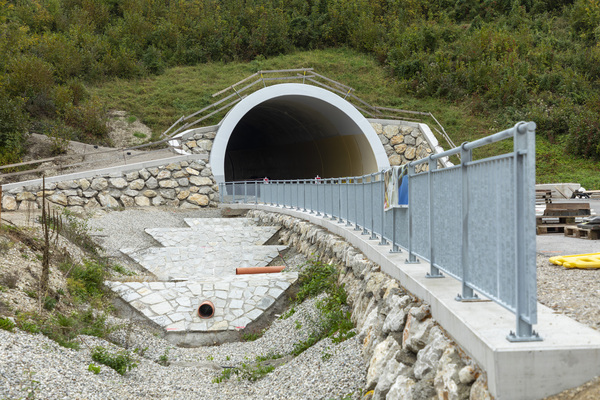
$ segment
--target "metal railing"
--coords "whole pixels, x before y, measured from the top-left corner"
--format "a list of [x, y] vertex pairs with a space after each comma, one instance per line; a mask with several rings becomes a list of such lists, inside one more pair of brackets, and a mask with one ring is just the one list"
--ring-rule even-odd
[[250, 94], [267, 86], [268, 82], [281, 83], [287, 82], [307, 84], [321, 87], [338, 94], [348, 101], [365, 116], [370, 118], [391, 119], [413, 121], [421, 121], [420, 117], [429, 117], [433, 123], [434, 129], [448, 144], [450, 148], [456, 147], [444, 128], [431, 112], [415, 111], [373, 106], [354, 94], [355, 89], [318, 73], [312, 68], [302, 68], [298, 69], [270, 70], [261, 70], [222, 90], [213, 94], [211, 98], [216, 98], [230, 92], [228, 95], [201, 109], [187, 116], [183, 116], [163, 133], [162, 137], [171, 138], [216, 115], [232, 107]]
[[[469, 301], [477, 298], [476, 291], [516, 314], [516, 331], [509, 334], [507, 339], [511, 341], [527, 341], [542, 340], [532, 327], [537, 321], [537, 311], [535, 241], [535, 124], [522, 122], [512, 128], [408, 164], [408, 206], [394, 208], [384, 212], [384, 171], [359, 177], [319, 178], [263, 182], [259, 181], [227, 182], [220, 185], [221, 202], [263, 204], [294, 209], [344, 223], [372, 239], [378, 239], [381, 245], [392, 244], [391, 252], [400, 252], [403, 247], [408, 253], [407, 262], [418, 263], [418, 257], [430, 263], [429, 278], [442, 278], [446, 274], [462, 282], [462, 291], [457, 297], [457, 301]], [[473, 149], [502, 140], [513, 137], [514, 147], [512, 152], [479, 160], [472, 160]], [[463, 157], [460, 165], [438, 169], [438, 158], [459, 154]], [[429, 167], [427, 171], [416, 173], [416, 167], [426, 162]]]

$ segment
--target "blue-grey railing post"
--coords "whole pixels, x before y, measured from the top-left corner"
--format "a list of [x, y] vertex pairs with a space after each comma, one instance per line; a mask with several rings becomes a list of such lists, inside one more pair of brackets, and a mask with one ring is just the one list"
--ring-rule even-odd
[[224, 202], [224, 198], [223, 191], [225, 185], [224, 183], [220, 183], [218, 184], [219, 190], [219, 195], [220, 203], [223, 204]]
[[515, 206], [514, 224], [516, 225], [515, 246], [515, 257], [516, 299], [516, 333], [510, 332], [507, 338], [510, 341], [537, 341], [542, 340], [538, 333], [533, 330], [532, 325], [537, 323], [537, 294], [535, 242], [535, 133], [536, 124], [532, 122], [526, 123], [522, 122], [515, 125], [514, 142], [514, 178], [516, 189], [514, 198]]
[[258, 192], [259, 184], [258, 186], [258, 181], [253, 182], [255, 183], [254, 191], [255, 195], [255, 204], [258, 204], [258, 196], [259, 198]]
[[306, 195], [307, 189], [306, 180], [303, 179], [302, 181], [303, 195], [303, 207], [302, 211], [305, 212], [307, 212], [306, 205]]
[[355, 225], [354, 230], [357, 231], [361, 230], [358, 220], [359, 206], [358, 198], [357, 194], [358, 190], [356, 187], [358, 184], [357, 179], [359, 178], [355, 177], [353, 178], [354, 188], [355, 186], [354, 191], [355, 197], [354, 195], [355, 207]]
[[247, 182], [245, 179], [244, 184], [244, 199], [243, 203], [247, 203]]
[[[385, 233], [385, 212], [384, 205], [382, 204], [374, 204], [375, 209], [380, 206], [381, 214], [381, 219], [382, 223], [381, 228], [381, 239], [379, 245], [387, 245], [387, 241], [384, 237]], [[386, 199], [385, 198], [384, 172], [383, 169], [380, 173], [379, 171], [380, 182], [382, 194], [382, 200]]]
[[401, 251], [399, 247], [396, 242], [396, 218], [397, 208], [394, 207], [390, 209], [392, 210], [388, 210], [388, 212], [392, 212], [392, 249], [390, 249], [390, 253], [400, 253]]
[[348, 177], [346, 179], [346, 191], [347, 209], [346, 226], [352, 226], [351, 218], [350, 213], [350, 183], [352, 178]]
[[430, 250], [430, 271], [426, 275], [427, 278], [443, 278], [444, 276], [436, 266], [435, 253], [435, 237], [434, 233], [435, 229], [434, 208], [433, 201], [434, 186], [433, 183], [433, 173], [437, 168], [437, 161], [432, 158], [432, 156], [429, 156], [428, 161], [428, 172], [427, 170], [429, 191], [428, 197], [429, 211], [429, 228]]
[[369, 234], [367, 227], [367, 218], [365, 214], [367, 206], [366, 205], [366, 189], [365, 187], [366, 175], [363, 175], [361, 179], [362, 187], [362, 192], [363, 204], [362, 209], [364, 221], [363, 222], [363, 230], [361, 234], [365, 235]]
[[323, 190], [323, 215], [322, 213], [323, 218], [327, 218], [326, 205], [327, 207], [327, 179], [323, 179], [322, 181], [323, 185], [322, 184]]
[[338, 184], [339, 188], [338, 193], [339, 193], [338, 200], [338, 223], [342, 223], [344, 222], [342, 216], [342, 178], [338, 178]]
[[371, 217], [371, 235], [369, 239], [372, 240], [376, 240], [377, 236], [375, 232], [374, 221], [374, 214], [375, 210], [374, 208], [375, 202], [374, 193], [374, 189], [375, 183], [374, 185], [375, 174], [371, 174], [370, 177], [370, 193], [371, 191], [370, 208], [369, 206]]
[[299, 211], [300, 211], [300, 179], [296, 180], [296, 188], [297, 186], [296, 195], [296, 210]]
[[319, 185], [319, 180], [315, 179], [316, 197], [316, 212], [315, 216], [321, 216], [320, 212], [319, 201], [319, 188], [318, 183]]
[[275, 204], [278, 208], [279, 204], [279, 181], [276, 181], [275, 183], [276, 199], [276, 204]]
[[416, 204], [416, 195], [414, 191], [414, 185], [411, 185], [411, 180], [415, 173], [415, 166], [410, 163], [408, 165], [408, 177], [407, 175], [408, 183], [409, 198], [408, 205], [408, 253], [409, 257], [406, 259], [406, 263], [420, 263], [413, 252], [413, 220], [412, 209], [411, 205]]
[[334, 190], [335, 179], [333, 178], [330, 179], [331, 191], [331, 215], [330, 220], [336, 220], [336, 218], [334, 214], [335, 203], [334, 200], [334, 193], [333, 193], [335, 189]]
[[235, 194], [236, 190], [235, 190], [236, 188], [235, 187], [236, 183], [234, 182], [232, 182], [232, 202], [230, 203], [235, 204]]
[[470, 267], [469, 262], [469, 249], [468, 234], [469, 212], [469, 185], [468, 166], [472, 159], [472, 150], [466, 148], [467, 143], [466, 142], [461, 145], [461, 182], [462, 194], [461, 209], [462, 231], [461, 253], [462, 265], [462, 276], [460, 277], [462, 282], [462, 293], [455, 297], [457, 301], [469, 300], [476, 299], [477, 297], [472, 288], [468, 286], [469, 272]]

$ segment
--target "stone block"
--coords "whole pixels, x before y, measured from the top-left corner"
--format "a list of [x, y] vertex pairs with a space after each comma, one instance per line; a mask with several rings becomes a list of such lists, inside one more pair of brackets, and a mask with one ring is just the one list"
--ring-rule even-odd
[[406, 135], [404, 138], [404, 143], [405, 143], [410, 146], [415, 146], [416, 144], [416, 139], [411, 135]]
[[201, 173], [196, 169], [189, 167], [185, 168], [185, 170], [189, 175], [197, 176]]
[[68, 201], [67, 196], [61, 193], [57, 193], [48, 197], [48, 201], [57, 204], [64, 206], [68, 206]]
[[413, 389], [415, 385], [415, 381], [408, 377], [403, 375], [399, 375], [387, 394], [386, 400], [413, 400]]
[[159, 169], [155, 167], [152, 167], [147, 169], [147, 171], [154, 177], [156, 177], [158, 175], [159, 171]]
[[21, 192], [16, 195], [16, 200], [19, 201], [35, 201], [36, 199], [36, 195], [30, 192]]
[[200, 175], [204, 177], [212, 177], [212, 169], [207, 167], [201, 171]]
[[371, 123], [372, 126], [375, 131], [378, 135], [381, 135], [383, 132], [383, 128], [382, 124], [378, 123]]
[[160, 188], [159, 193], [163, 198], [172, 200], [176, 198], [175, 190], [173, 189], [161, 189]]
[[376, 387], [383, 370], [390, 360], [395, 359], [395, 354], [401, 349], [399, 345], [392, 336], [388, 336], [385, 340], [377, 345], [374, 350], [368, 368], [366, 380], [366, 390], [372, 390]]
[[171, 163], [166, 166], [166, 169], [170, 171], [181, 170], [181, 165], [178, 163]]
[[102, 206], [103, 207], [114, 208], [118, 208], [120, 205], [116, 199], [107, 192], [102, 192], [97, 195], [98, 200]]
[[390, 165], [394, 166], [398, 165], [402, 165], [402, 158], [400, 155], [396, 154], [395, 154], [389, 157], [389, 159]]
[[404, 157], [408, 160], [413, 160], [415, 157], [416, 153], [416, 149], [413, 147], [408, 147], [404, 153]]
[[211, 178], [205, 177], [191, 176], [189, 179], [190, 183], [196, 186], [212, 186], [213, 182]]
[[181, 178], [177, 180], [178, 185], [180, 186], [184, 186], [184, 187], [189, 185], [189, 181], [188, 178]]
[[150, 206], [150, 199], [146, 197], [142, 196], [137, 196], [134, 198], [136, 206], [145, 207]]
[[129, 182], [139, 179], [140, 174], [139, 173], [138, 171], [132, 171], [134, 172], [130, 172], [125, 175], [125, 179]]
[[157, 174], [156, 179], [160, 181], [161, 180], [167, 179], [171, 178], [171, 172], [168, 170], [162, 170]]
[[392, 139], [391, 138], [399, 133], [399, 126], [397, 125], [387, 125], [383, 127], [383, 133], [388, 139]]
[[175, 179], [185, 178], [189, 175], [184, 168], [183, 170], [179, 170], [172, 173], [172, 178]]
[[121, 202], [122, 202], [124, 207], [131, 207], [135, 206], [136, 203], [135, 202], [134, 197], [129, 196], [124, 194], [120, 198]]
[[90, 183], [88, 179], [83, 178], [78, 181], [79, 183], [79, 187], [84, 191], [89, 189], [90, 185]]
[[177, 195], [177, 199], [181, 200], [185, 200], [190, 195], [190, 191], [188, 190], [181, 190]]
[[162, 205], [165, 203], [164, 199], [160, 196], [155, 196], [157, 197], [152, 198], [151, 202], [153, 206], [157, 206]]
[[164, 180], [159, 181], [159, 187], [164, 188], [174, 188], [178, 186], [178, 184], [176, 180], [168, 179]]
[[144, 180], [140, 179], [134, 179], [136, 180], [132, 180], [129, 184], [129, 188], [133, 190], [141, 190], [144, 188], [145, 184]]
[[136, 197], [139, 193], [139, 191], [135, 190], [127, 189], [122, 192], [123, 195], [126, 195], [132, 197]]
[[140, 177], [144, 180], [148, 180], [151, 176], [150, 172], [146, 169], [145, 168], [139, 171], [139, 173]]
[[97, 195], [98, 191], [94, 190], [85, 190], [87, 191], [83, 191], [83, 193], [82, 193], [84, 197], [89, 198], [95, 197]]
[[154, 177], [150, 177], [145, 183], [146, 187], [149, 189], [156, 189], [158, 186], [158, 182], [156, 178]]
[[70, 180], [66, 181], [58, 182], [57, 185], [58, 189], [64, 190], [67, 189], [76, 189], [80, 187], [78, 181], [73, 180]]
[[108, 182], [105, 178], [99, 177], [92, 179], [91, 185], [90, 187], [94, 190], [98, 191], [102, 191], [108, 188]]
[[68, 205], [71, 206], [84, 206], [86, 202], [85, 200], [79, 197], [75, 196], [69, 196], [68, 199]]
[[90, 198], [92, 199], [89, 199], [85, 206], [85, 209], [89, 209], [98, 208], [101, 206], [95, 198]]

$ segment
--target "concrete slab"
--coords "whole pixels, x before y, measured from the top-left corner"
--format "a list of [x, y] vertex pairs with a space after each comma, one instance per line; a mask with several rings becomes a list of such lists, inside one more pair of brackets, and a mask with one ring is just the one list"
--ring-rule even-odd
[[272, 206], [243, 204], [239, 207], [282, 213], [303, 219], [320, 226], [343, 238], [361, 251], [371, 260], [381, 266], [382, 270], [399, 281], [406, 289], [429, 304], [434, 318], [453, 338], [487, 373], [489, 390], [496, 399], [523, 400], [539, 399], [582, 384], [600, 375], [600, 333], [563, 315], [556, 314], [550, 309], [538, 303], [538, 323], [535, 328], [543, 338], [541, 342], [512, 343], [505, 338], [510, 331], [515, 329], [515, 316], [504, 308], [490, 301], [470, 302], [458, 302], [453, 299], [462, 290], [459, 282], [451, 278], [437, 279], [428, 279], [424, 276], [429, 270], [429, 264], [423, 261], [419, 264], [406, 264], [407, 252], [390, 254], [391, 246], [380, 246], [378, 240], [369, 240], [351, 227], [341, 225], [327, 219], [299, 211]]

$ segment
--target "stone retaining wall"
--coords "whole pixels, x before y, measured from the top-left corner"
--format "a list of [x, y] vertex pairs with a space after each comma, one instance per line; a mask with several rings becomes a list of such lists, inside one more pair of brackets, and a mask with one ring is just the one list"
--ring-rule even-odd
[[491, 396], [487, 389], [485, 376], [432, 318], [429, 306], [405, 291], [396, 280], [381, 272], [379, 267], [346, 242], [324, 229], [299, 219], [281, 214], [251, 210], [247, 216], [257, 218], [262, 224], [283, 226], [279, 240], [285, 245], [293, 246], [307, 256], [315, 256], [326, 262], [341, 266], [340, 282], [345, 286], [352, 309], [352, 317], [363, 344], [363, 354], [367, 370], [367, 383], [364, 391], [373, 399], [425, 399], [490, 400]]
[[[176, 162], [167, 165], [140, 169], [125, 173], [118, 173], [46, 184], [46, 198], [52, 205], [65, 206], [75, 212], [80, 212], [90, 208], [104, 207], [115, 208], [124, 207], [160, 205], [183, 208], [195, 208], [216, 206], [218, 199], [218, 187], [215, 182], [210, 166], [201, 160]], [[40, 208], [43, 194], [41, 185], [34, 185], [15, 188], [4, 192], [1, 201], [2, 210], [8, 211], [34, 209]]]

